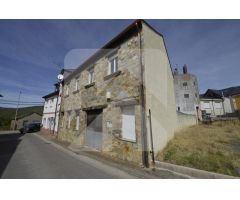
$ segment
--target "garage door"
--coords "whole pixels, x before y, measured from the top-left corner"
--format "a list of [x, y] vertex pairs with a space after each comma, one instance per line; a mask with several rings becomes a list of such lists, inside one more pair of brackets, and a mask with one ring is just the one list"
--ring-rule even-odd
[[86, 141], [85, 141], [87, 146], [95, 149], [100, 150], [102, 149], [102, 109], [96, 109], [98, 110], [93, 110], [87, 111], [87, 128], [86, 137]]

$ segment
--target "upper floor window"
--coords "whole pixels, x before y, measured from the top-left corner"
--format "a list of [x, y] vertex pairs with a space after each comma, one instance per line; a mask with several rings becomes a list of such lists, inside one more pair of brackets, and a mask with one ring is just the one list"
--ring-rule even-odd
[[79, 90], [79, 81], [80, 83], [78, 76], [75, 81], [75, 91]]
[[89, 68], [88, 71], [89, 75], [88, 73], [88, 84], [90, 84], [94, 82], [94, 66], [93, 66]]
[[109, 67], [108, 74], [112, 74], [118, 71], [118, 59], [117, 55], [116, 55], [109, 57]]
[[189, 98], [189, 94], [184, 94], [184, 98]]
[[183, 82], [183, 85], [184, 89], [188, 89], [188, 83], [187, 82]]
[[69, 95], [69, 84], [67, 84], [66, 87], [66, 95]]

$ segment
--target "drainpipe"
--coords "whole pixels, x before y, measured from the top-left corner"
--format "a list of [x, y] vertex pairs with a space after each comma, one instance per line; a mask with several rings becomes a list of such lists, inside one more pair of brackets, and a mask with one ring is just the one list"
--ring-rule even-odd
[[53, 133], [53, 135], [55, 131], [56, 121], [57, 112], [58, 104], [59, 94], [59, 90], [58, 92], [57, 99], [55, 111], [54, 120]]
[[147, 137], [146, 123], [145, 104], [144, 85], [144, 79], [143, 75], [144, 71], [144, 67], [142, 61], [142, 44], [141, 40], [142, 40], [141, 34], [141, 30], [139, 26], [138, 22], [136, 22], [136, 26], [138, 30], [139, 46], [140, 65], [140, 96], [141, 114], [141, 123], [142, 147], [142, 159], [144, 166], [148, 168], [149, 166], [148, 152]]
[[152, 161], [153, 165], [155, 165], [155, 161], [154, 148], [153, 142], [152, 127], [151, 115], [151, 111], [149, 108], [149, 122], [150, 132], [151, 146], [151, 151], [150, 152], [152, 156]]

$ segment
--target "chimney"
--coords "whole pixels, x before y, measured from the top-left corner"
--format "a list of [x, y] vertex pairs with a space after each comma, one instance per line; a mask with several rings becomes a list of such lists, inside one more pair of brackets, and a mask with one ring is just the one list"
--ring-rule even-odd
[[183, 69], [183, 74], [187, 74], [187, 66], [188, 65], [184, 64]]

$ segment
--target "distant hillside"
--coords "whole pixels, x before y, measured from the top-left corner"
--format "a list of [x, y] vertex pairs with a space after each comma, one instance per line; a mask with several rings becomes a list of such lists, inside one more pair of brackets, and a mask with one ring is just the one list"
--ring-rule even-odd
[[[16, 108], [6, 108], [0, 107], [0, 130], [9, 130], [11, 121], [15, 116]], [[43, 111], [43, 106], [32, 106], [34, 107], [29, 107], [19, 108], [18, 113], [18, 117], [24, 115], [31, 114], [29, 113], [35, 112], [42, 115]]]

